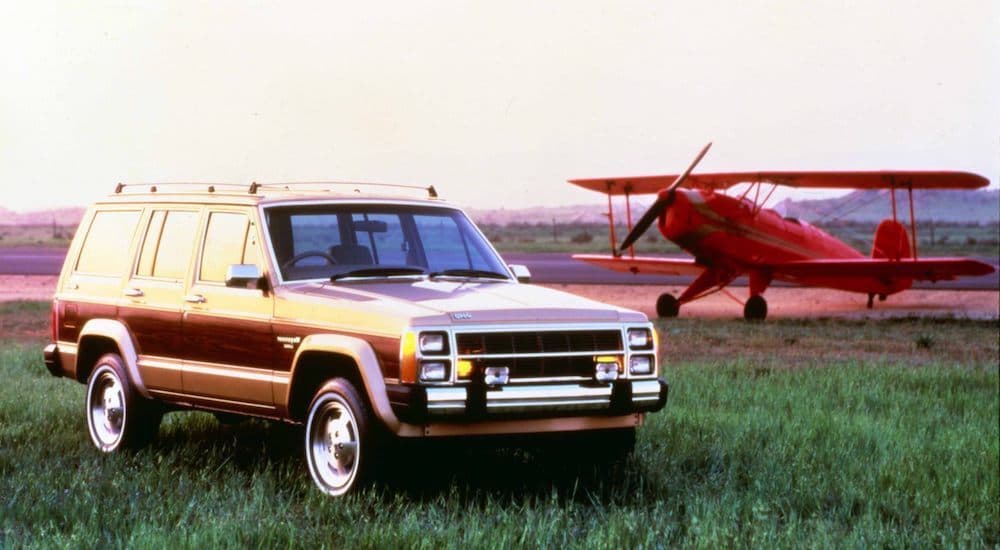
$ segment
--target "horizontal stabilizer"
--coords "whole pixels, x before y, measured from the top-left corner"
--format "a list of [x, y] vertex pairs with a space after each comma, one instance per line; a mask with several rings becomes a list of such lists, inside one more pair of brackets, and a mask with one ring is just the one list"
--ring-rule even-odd
[[778, 264], [771, 266], [775, 274], [785, 275], [791, 277], [815, 278], [820, 277], [898, 279], [906, 279], [932, 281], [951, 280], [961, 276], [978, 276], [987, 275], [995, 271], [995, 267], [983, 262], [967, 258], [932, 258], [913, 260], [908, 259], [898, 260], [860, 258], [845, 260], [839, 259], [800, 261]]
[[638, 274], [675, 275], [700, 275], [705, 269], [701, 266], [697, 265], [693, 259], [683, 258], [649, 257], [630, 257], [626, 256], [618, 257], [608, 255], [576, 254], [572, 258], [582, 261], [607, 269]]
[[[985, 187], [989, 184], [989, 180], [977, 174], [952, 171], [760, 171], [756, 172], [736, 172], [691, 174], [682, 186], [689, 189], [726, 189], [740, 184], [755, 183], [775, 184], [790, 187], [805, 188], [858, 189], [975, 189]], [[656, 193], [667, 187], [677, 179], [677, 174], [648, 176], [581, 179], [568, 180], [573, 184], [590, 190], [613, 195], [636, 195]]]

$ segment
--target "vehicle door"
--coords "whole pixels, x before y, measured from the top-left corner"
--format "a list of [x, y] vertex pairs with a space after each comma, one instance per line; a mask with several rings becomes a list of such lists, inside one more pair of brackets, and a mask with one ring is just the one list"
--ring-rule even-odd
[[255, 266], [262, 275], [265, 267], [260, 252], [258, 229], [249, 209], [208, 209], [199, 257], [196, 262], [193, 280], [184, 299], [183, 349], [184, 355], [183, 387], [186, 394], [199, 397], [223, 408], [241, 408], [246, 405], [252, 409], [273, 407], [272, 379], [274, 342], [271, 325], [273, 297], [260, 280], [227, 285], [227, 274], [232, 266]]
[[137, 345], [138, 365], [144, 383], [149, 390], [172, 393], [181, 392], [181, 359], [178, 353], [181, 342], [182, 307], [185, 282], [189, 269], [201, 212], [198, 208], [178, 206], [160, 206], [149, 209], [137, 260], [132, 266], [131, 273], [123, 288], [118, 315], [128, 327]]

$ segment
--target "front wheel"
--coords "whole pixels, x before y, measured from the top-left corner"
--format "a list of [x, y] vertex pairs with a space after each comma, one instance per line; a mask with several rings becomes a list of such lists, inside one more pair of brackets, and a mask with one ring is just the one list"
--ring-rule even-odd
[[317, 486], [324, 492], [333, 496], [339, 496], [349, 492], [361, 483], [370, 480], [370, 466], [374, 461], [375, 439], [372, 428], [371, 416], [365, 403], [351, 383], [343, 378], [334, 378], [318, 390], [309, 408], [306, 430], [306, 456], [310, 475]]
[[89, 433], [92, 441], [99, 450], [108, 453], [114, 452], [122, 448], [138, 448], [144, 446], [155, 437], [163, 414], [155, 404], [138, 395], [130, 385], [124, 369], [122, 359], [119, 355], [111, 353], [100, 356], [89, 377], [87, 390], [86, 409]]

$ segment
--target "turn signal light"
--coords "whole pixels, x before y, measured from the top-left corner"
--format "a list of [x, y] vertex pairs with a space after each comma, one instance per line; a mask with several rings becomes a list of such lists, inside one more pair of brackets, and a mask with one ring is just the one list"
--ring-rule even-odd
[[457, 361], [457, 377], [460, 379], [466, 379], [471, 378], [474, 370], [474, 366], [472, 361], [465, 359], [461, 359]]

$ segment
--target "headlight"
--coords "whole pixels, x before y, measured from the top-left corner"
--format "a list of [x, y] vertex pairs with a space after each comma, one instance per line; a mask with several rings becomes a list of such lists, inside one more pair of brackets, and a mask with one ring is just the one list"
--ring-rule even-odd
[[630, 349], [634, 350], [651, 349], [653, 341], [652, 335], [650, 329], [646, 328], [630, 328], [627, 333], [628, 345]]
[[426, 361], [420, 363], [420, 372], [419, 376], [422, 381], [433, 382], [440, 382], [448, 380], [448, 365], [446, 362], [438, 361]]
[[443, 354], [447, 352], [447, 341], [446, 334], [442, 332], [424, 332], [419, 334], [418, 343], [419, 351], [423, 354]]
[[629, 361], [629, 372], [633, 375], [643, 375], [650, 374], [652, 370], [653, 361], [651, 356], [643, 355], [633, 355]]

